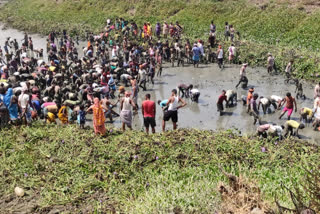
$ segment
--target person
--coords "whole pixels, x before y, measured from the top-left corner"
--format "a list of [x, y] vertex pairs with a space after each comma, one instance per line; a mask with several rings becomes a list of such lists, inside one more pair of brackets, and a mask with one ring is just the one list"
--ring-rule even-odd
[[291, 60], [290, 60], [286, 67], [285, 72], [287, 80], [289, 80], [291, 77], [293, 62], [295, 61]]
[[155, 128], [156, 124], [155, 120], [156, 110], [155, 102], [150, 100], [151, 96], [150, 94], [146, 94], [145, 97], [145, 101], [143, 101], [142, 106], [142, 114], [144, 118], [144, 123], [146, 130], [147, 135], [149, 132], [149, 127], [150, 125], [152, 129], [152, 133], [155, 133]]
[[139, 74], [139, 87], [143, 88], [143, 91], [146, 91], [146, 87], [147, 73], [145, 69], [144, 70], [143, 65], [140, 65]]
[[216, 26], [213, 21], [211, 21], [210, 28], [210, 33], [215, 33], [216, 31]]
[[250, 88], [248, 92], [247, 97], [243, 97], [242, 99], [243, 103], [243, 105], [247, 105], [247, 112], [249, 112], [250, 108], [250, 102], [253, 97], [254, 90], [253, 86], [252, 88]]
[[315, 119], [312, 125], [314, 129], [314, 131], [315, 131], [319, 130], [320, 132], [319, 125], [320, 127], [320, 103], [316, 103], [318, 104], [314, 107], [313, 111], [313, 115]]
[[168, 99], [166, 99], [162, 101], [160, 100], [158, 100], [158, 103], [164, 112], [165, 111], [168, 109], [167, 102], [168, 104]]
[[79, 125], [81, 129], [84, 129], [85, 124], [86, 120], [86, 113], [84, 109], [84, 105], [81, 105], [80, 108], [79, 112], [78, 110], [77, 120]]
[[130, 97], [131, 93], [127, 91], [125, 93], [125, 97], [121, 99], [120, 104], [121, 113], [120, 114], [120, 118], [122, 122], [122, 130], [125, 131], [125, 126], [126, 124], [129, 129], [132, 129], [132, 114], [131, 105], [134, 109], [135, 108], [135, 104], [133, 100]]
[[261, 96], [259, 100], [258, 107], [258, 112], [260, 108], [260, 104], [262, 107], [264, 115], [265, 113], [266, 115], [267, 110], [270, 111], [271, 111], [269, 108], [271, 104], [271, 100], [269, 98]]
[[110, 101], [106, 96], [105, 98], [101, 100], [101, 104], [108, 110], [105, 113], [105, 118], [109, 118], [111, 123], [113, 123], [113, 115], [120, 116], [119, 114], [115, 112], [112, 108], [118, 104], [119, 100], [115, 104]]
[[246, 76], [246, 69], [248, 65], [247, 63], [244, 63], [241, 68], [240, 71], [240, 78], [238, 83], [235, 87], [237, 88], [241, 83], [243, 83], [242, 86], [243, 90], [244, 89], [247, 87], [248, 83], [248, 78]]
[[56, 118], [54, 114], [50, 112], [47, 112], [46, 116], [45, 114], [45, 120], [47, 124], [56, 124]]
[[10, 123], [13, 124], [15, 124], [17, 121], [19, 117], [18, 108], [18, 99], [14, 94], [12, 97], [11, 95], [10, 104], [8, 106], [9, 115], [10, 119]]
[[236, 52], [236, 47], [235, 49], [233, 42], [229, 48], [228, 47], [229, 57], [229, 63], [232, 63], [234, 59]]
[[190, 91], [190, 95], [191, 101], [196, 102], [198, 102], [200, 95], [200, 93], [198, 89], [194, 88], [193, 87]]
[[302, 121], [306, 123], [310, 122], [312, 120], [313, 114], [313, 110], [309, 108], [305, 107], [304, 107], [302, 108], [301, 108], [299, 112], [300, 116], [300, 121]]
[[227, 98], [226, 107], [231, 107], [237, 103], [237, 93], [235, 91], [231, 90], [227, 90], [226, 93]]
[[225, 22], [225, 28], [224, 37], [225, 35], [224, 40], [227, 41], [229, 40], [230, 32], [230, 28], [228, 22]]
[[271, 95], [270, 97], [271, 103], [276, 111], [277, 108], [278, 109], [280, 109], [283, 98], [277, 95]]
[[250, 115], [253, 116], [254, 120], [253, 126], [254, 125], [255, 125], [257, 121], [258, 121], [261, 126], [261, 121], [259, 116], [259, 112], [257, 108], [257, 104], [256, 101], [259, 96], [257, 96], [259, 95], [255, 93], [253, 96], [253, 97], [250, 101]]
[[287, 112], [288, 112], [288, 120], [290, 120], [290, 118], [293, 112], [294, 109], [296, 113], [297, 111], [297, 106], [296, 101], [294, 97], [292, 97], [290, 92], [289, 91], [286, 95], [286, 96], [282, 101], [282, 106], [281, 104], [280, 109], [285, 103], [286, 105], [281, 114], [279, 118], [280, 119], [281, 119], [283, 115]]
[[256, 135], [259, 137], [267, 138], [268, 134], [268, 130], [273, 126], [270, 124], [263, 124], [265, 125], [260, 125], [258, 126]]
[[221, 45], [219, 45], [218, 48], [217, 53], [218, 65], [221, 70], [223, 67], [223, 57], [224, 53]]
[[[167, 110], [164, 114], [162, 125], [162, 129], [164, 133], [165, 131], [165, 126], [167, 120], [168, 122], [171, 118], [173, 125], [173, 130], [176, 130], [177, 128], [178, 116], [178, 109], [179, 109], [187, 105], [185, 101], [179, 97], [177, 95], [177, 90], [173, 88], [171, 96], [168, 100], [167, 104], [166, 104], [168, 107], [168, 112]], [[179, 103], [182, 103], [180, 106]]]
[[271, 74], [273, 70], [274, 66], [274, 58], [271, 53], [268, 53], [267, 64], [267, 70], [269, 74]]
[[99, 98], [95, 97], [94, 100], [94, 104], [89, 107], [86, 111], [86, 113], [92, 110], [93, 112], [93, 123], [94, 131], [96, 135], [100, 134], [101, 136], [105, 135], [106, 131], [105, 124], [105, 118], [104, 111], [108, 111], [107, 110], [104, 106], [101, 105]]
[[267, 134], [273, 138], [279, 138], [277, 139], [282, 140], [282, 135], [284, 127], [285, 126], [281, 126], [274, 124], [272, 125], [271, 125], [267, 132]]
[[184, 84], [181, 84], [179, 85], [178, 86], [179, 93], [178, 94], [180, 97], [180, 91], [182, 94], [181, 98], [183, 98], [185, 96], [187, 98], [189, 98], [190, 92], [190, 91], [193, 87], [193, 86], [192, 84], [188, 85]]
[[318, 98], [319, 96], [320, 98], [320, 82], [315, 86], [314, 91], [314, 99]]
[[22, 119], [25, 125], [30, 124], [31, 120], [31, 115], [29, 103], [30, 97], [28, 93], [28, 88], [25, 86], [24, 86], [20, 95], [18, 99], [18, 104], [20, 108], [21, 116]]
[[58, 115], [58, 117], [62, 124], [68, 124], [68, 106], [66, 102], [65, 101], [59, 110]]
[[192, 55], [193, 63], [194, 67], [198, 67], [199, 65], [200, 58], [201, 52], [200, 48], [198, 47], [196, 43], [195, 43], [192, 49], [193, 57]]
[[228, 102], [227, 101], [226, 91], [224, 90], [222, 90], [222, 93], [219, 97], [217, 101], [217, 109], [220, 113], [220, 116], [224, 115], [223, 114], [224, 109], [223, 106], [223, 101], [224, 101]]
[[120, 75], [120, 80], [124, 83], [125, 87], [128, 87], [128, 83], [132, 78], [132, 76], [128, 74], [125, 73]]
[[302, 123], [298, 123], [297, 121], [292, 120], [288, 120], [288, 122], [287, 120], [284, 126], [284, 137], [293, 136], [295, 136], [299, 138], [301, 137], [299, 135], [298, 132], [300, 129], [304, 129], [305, 127], [306, 126]]
[[295, 92], [296, 94], [296, 98], [298, 99], [300, 98], [305, 99], [306, 97], [304, 93], [303, 92], [303, 86], [301, 82], [302, 81], [298, 81], [297, 79]]

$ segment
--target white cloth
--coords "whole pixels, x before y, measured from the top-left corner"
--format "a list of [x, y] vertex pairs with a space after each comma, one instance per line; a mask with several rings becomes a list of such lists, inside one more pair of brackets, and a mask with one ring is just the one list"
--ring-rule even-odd
[[139, 70], [140, 80], [146, 80], [146, 74], [147, 74], [145, 70], [144, 69], [140, 69], [142, 70]]
[[267, 98], [263, 98], [259, 100], [261, 101], [260, 102], [264, 105], [268, 104], [269, 100]]
[[218, 54], [218, 57], [216, 58], [220, 59], [223, 58], [223, 50], [221, 48]]
[[234, 46], [230, 46], [229, 49], [229, 56], [233, 55], [234, 57], [236, 54], [236, 48]]
[[29, 100], [29, 95], [27, 94], [21, 94], [18, 99], [20, 103], [21, 107], [22, 108], [26, 108], [28, 104]]
[[273, 100], [277, 102], [281, 101], [282, 99], [282, 97], [276, 95], [272, 95], [271, 98]]

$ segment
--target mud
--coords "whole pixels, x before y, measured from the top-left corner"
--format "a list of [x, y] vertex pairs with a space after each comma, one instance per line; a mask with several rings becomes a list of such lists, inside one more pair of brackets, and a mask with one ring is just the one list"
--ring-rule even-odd
[[[145, 93], [150, 93], [153, 101], [169, 99], [171, 90], [181, 83], [188, 83], [199, 89], [201, 93], [199, 103], [193, 103], [189, 98], [187, 101], [187, 106], [179, 110], [179, 117], [178, 128], [191, 128], [216, 130], [237, 129], [244, 133], [254, 133], [258, 125], [253, 125], [253, 118], [246, 113], [246, 109], [240, 101], [236, 107], [225, 109], [226, 113], [223, 117], [218, 115], [216, 104], [217, 99], [223, 89], [227, 90], [232, 89], [237, 91], [238, 99], [247, 94], [247, 90], [239, 89], [235, 89], [239, 76], [240, 67], [236, 65], [226, 65], [224, 70], [220, 70], [216, 64], [202, 65], [195, 69], [191, 65], [183, 67], [172, 67], [168, 63], [164, 67], [162, 77], [155, 77], [155, 85], [147, 84], [147, 92], [140, 90], [138, 102], [141, 106]], [[247, 68], [247, 76], [249, 80], [249, 87], [255, 87], [255, 92], [262, 96], [278, 95], [284, 97], [287, 92], [291, 92], [294, 96], [295, 86], [293, 85], [284, 83], [284, 77], [280, 75], [269, 76], [265, 68]], [[298, 108], [305, 107], [313, 108], [313, 84], [305, 82], [303, 82], [304, 92], [307, 98], [306, 100], [297, 100]], [[23, 40], [23, 33], [14, 29], [2, 29], [4, 25], [0, 25], [0, 44], [3, 45], [7, 37], [11, 37]], [[309, 123], [306, 128], [300, 132], [302, 138], [319, 144], [320, 140], [320, 134], [313, 131]], [[273, 112], [264, 116], [261, 110], [260, 115], [264, 123], [270, 122], [282, 125], [286, 120], [286, 116], [281, 120], [278, 119], [280, 111]], [[30, 35], [33, 39], [35, 49], [42, 48], [45, 50], [46, 44], [46, 39], [38, 35]], [[143, 129], [143, 118], [140, 111], [134, 118], [134, 129], [139, 130]], [[156, 132], [161, 131], [161, 124], [163, 114], [161, 108], [157, 104], [157, 112], [156, 119], [157, 125]], [[120, 118], [116, 118], [113, 124], [107, 123], [107, 126], [121, 127]], [[292, 119], [299, 120], [299, 113], [293, 113]], [[172, 129], [172, 124], [168, 121], [166, 129]], [[88, 124], [93, 123], [88, 115]], [[82, 42], [78, 47], [82, 47], [85, 43]], [[114, 109], [119, 113], [119, 106]], [[81, 49], [78, 54], [82, 54]]]

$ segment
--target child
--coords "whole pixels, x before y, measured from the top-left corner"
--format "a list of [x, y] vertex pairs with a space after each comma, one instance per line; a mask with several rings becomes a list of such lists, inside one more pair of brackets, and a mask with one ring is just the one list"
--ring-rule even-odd
[[84, 129], [84, 127], [86, 120], [86, 112], [84, 111], [84, 107], [82, 104], [80, 107], [80, 111], [79, 109], [77, 119], [81, 129]]

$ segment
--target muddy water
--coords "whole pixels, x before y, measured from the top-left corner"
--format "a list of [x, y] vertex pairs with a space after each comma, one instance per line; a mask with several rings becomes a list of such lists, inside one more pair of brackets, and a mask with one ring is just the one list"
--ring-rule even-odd
[[[183, 128], [189, 128], [223, 130], [234, 128], [238, 129], [244, 133], [253, 133], [257, 129], [257, 125], [253, 125], [253, 118], [246, 113], [246, 109], [242, 105], [240, 101], [236, 107], [226, 109], [225, 116], [219, 116], [216, 105], [217, 99], [223, 89], [227, 90], [232, 89], [237, 91], [239, 99], [242, 95], [246, 95], [248, 91], [241, 89], [235, 89], [238, 79], [240, 67], [233, 65], [227, 65], [224, 70], [220, 70], [215, 63], [210, 65], [201, 65], [196, 69], [192, 66], [180, 67], [178, 68], [165, 65], [162, 77], [155, 79], [155, 85], [147, 84], [148, 91], [144, 92], [140, 89], [138, 102], [141, 106], [145, 93], [150, 93], [153, 100], [161, 100], [169, 98], [171, 90], [181, 83], [193, 84], [201, 93], [199, 103], [194, 103], [186, 99], [187, 106], [179, 110], [179, 118], [178, 127]], [[264, 68], [247, 68], [247, 74], [249, 81], [249, 86], [255, 87], [255, 92], [262, 96], [278, 95], [284, 97], [288, 91], [294, 94], [295, 86], [293, 85], [284, 84], [284, 79], [281, 75], [269, 76]], [[309, 83], [304, 82], [304, 92], [307, 96], [307, 100], [297, 100], [298, 108], [307, 107], [312, 108], [313, 104], [313, 85]], [[23, 33], [14, 29], [3, 29], [0, 24], [0, 44], [3, 45], [7, 37], [12, 37], [21, 41], [23, 38]], [[312, 131], [311, 125], [300, 132], [303, 138], [316, 143], [320, 142], [320, 133]], [[278, 119], [280, 112], [276, 111], [266, 115], [260, 114], [261, 118], [264, 123], [271, 122], [281, 125], [285, 123], [285, 117], [281, 120]], [[46, 39], [38, 35], [32, 35], [35, 49], [42, 48], [45, 50], [46, 44]], [[134, 129], [138, 130], [143, 129], [143, 119], [140, 111], [134, 118]], [[157, 125], [157, 132], [161, 131], [161, 123], [163, 114], [161, 109], [157, 104], [157, 113], [156, 117]], [[115, 122], [112, 124], [108, 123], [107, 126], [111, 126], [120, 127], [121, 123], [119, 118], [115, 118]], [[298, 113], [294, 113], [292, 119], [296, 120], [300, 119]], [[172, 124], [168, 121], [166, 129], [172, 129]], [[89, 126], [92, 122], [89, 115], [88, 120]], [[114, 109], [119, 113], [119, 107]], [[81, 48], [84, 43], [80, 44]]]

